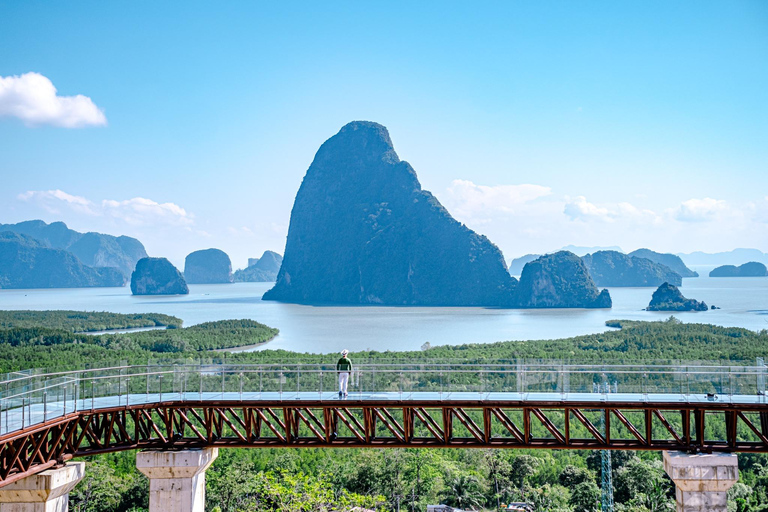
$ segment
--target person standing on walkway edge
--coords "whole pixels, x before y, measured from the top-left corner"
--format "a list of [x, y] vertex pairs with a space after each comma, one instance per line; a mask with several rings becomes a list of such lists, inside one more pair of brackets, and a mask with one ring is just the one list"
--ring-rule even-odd
[[337, 363], [336, 367], [339, 377], [339, 397], [346, 397], [348, 394], [348, 383], [350, 374], [352, 370], [352, 365], [351, 361], [347, 356], [349, 352], [346, 348], [341, 353], [341, 357]]

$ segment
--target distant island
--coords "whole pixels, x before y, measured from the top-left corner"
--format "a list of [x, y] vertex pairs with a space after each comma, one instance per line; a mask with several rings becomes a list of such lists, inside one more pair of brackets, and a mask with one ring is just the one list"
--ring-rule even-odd
[[141, 242], [137, 239], [125, 236], [115, 236], [93, 232], [81, 233], [68, 228], [64, 222], [55, 222], [48, 224], [39, 219], [12, 224], [0, 224], [0, 231], [10, 231], [28, 236], [40, 242], [43, 246], [67, 251], [75, 256], [85, 265], [91, 267], [115, 267], [124, 275], [124, 282], [128, 280], [138, 260], [147, 256], [146, 250]]
[[710, 266], [725, 265], [739, 265], [744, 263], [753, 261], [768, 264], [768, 254], [760, 250], [751, 248], [738, 248], [730, 251], [711, 253], [707, 253], [699, 251], [688, 253], [683, 253], [677, 254], [689, 265], [706, 265]]
[[704, 311], [708, 310], [707, 304], [701, 301], [684, 297], [677, 287], [668, 283], [662, 283], [654, 293], [647, 309], [649, 311]]
[[521, 276], [524, 266], [528, 263], [537, 259], [543, 255], [537, 254], [528, 254], [521, 257], [511, 260], [509, 267], [509, 273], [513, 276]]
[[698, 277], [698, 273], [688, 268], [680, 257], [674, 254], [660, 253], [644, 248], [642, 249], [638, 249], [629, 253], [629, 256], [644, 258], [667, 267], [684, 278], [694, 277]]
[[276, 281], [278, 273], [282, 264], [283, 258], [280, 254], [267, 250], [263, 254], [260, 258], [249, 258], [249, 267], [235, 271], [234, 278], [234, 282], [272, 282]]
[[204, 284], [231, 283], [233, 279], [232, 274], [232, 267], [230, 258], [225, 252], [214, 248], [201, 250], [190, 253], [185, 260], [184, 278], [188, 284]]
[[[518, 281], [508, 273], [501, 251], [488, 239], [456, 221], [431, 193], [422, 189], [413, 168], [398, 157], [386, 128], [376, 123], [357, 121], [346, 125], [320, 147], [301, 184], [292, 211], [284, 258], [274, 287], [263, 295], [263, 299], [310, 304], [528, 307], [606, 307], [588, 273], [570, 275], [570, 258], [558, 257], [531, 268], [529, 283], [517, 294]], [[553, 290], [540, 288], [540, 282], [563, 285], [572, 279], [585, 281]], [[558, 292], [567, 290], [583, 297]]]
[[710, 277], [761, 277], [768, 276], [768, 268], [763, 263], [757, 262], [748, 262], [739, 266], [729, 265], [723, 265], [712, 270], [709, 274]]
[[679, 286], [683, 283], [682, 277], [667, 266], [643, 257], [628, 255], [615, 251], [601, 251], [586, 255], [582, 258], [597, 286], [610, 287], [656, 287], [665, 282]]
[[586, 246], [566, 245], [559, 250], [566, 251], [574, 253], [578, 256], [583, 257], [584, 255], [601, 251], [613, 251], [621, 253], [625, 252], [618, 246]]
[[116, 268], [93, 268], [84, 264], [70, 252], [49, 247], [45, 243], [26, 235], [11, 231], [2, 231], [0, 235], [0, 288], [24, 289], [31, 288], [123, 287], [125, 280], [123, 274]]
[[137, 263], [136, 268], [132, 274], [130, 287], [133, 295], [165, 295], [188, 294], [189, 290], [183, 275], [165, 258], [152, 258], [148, 257], [142, 259]]

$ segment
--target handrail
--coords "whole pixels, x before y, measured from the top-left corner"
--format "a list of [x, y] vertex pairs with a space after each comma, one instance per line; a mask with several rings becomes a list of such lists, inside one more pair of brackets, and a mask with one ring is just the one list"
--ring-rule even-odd
[[[405, 366], [424, 368], [447, 368], [456, 367], [499, 368], [499, 370], [522, 365], [532, 370], [542, 367], [542, 371], [550, 371], [554, 368], [565, 368], [571, 371], [576, 370], [586, 371], [600, 369], [613, 372], [627, 372], [618, 368], [636, 368], [645, 371], [665, 370], [685, 368], [692, 368], [706, 370], [702, 373], [712, 373], [713, 370], [734, 369], [746, 370], [750, 369], [761, 370], [765, 365], [747, 365], [741, 364], [723, 365], [690, 364], [682, 362], [678, 364], [655, 364], [651, 365], [637, 364], [622, 365], [614, 364], [573, 364], [549, 363], [476, 363], [468, 365], [464, 363], [360, 363], [353, 365], [357, 368], [401, 368]], [[139, 364], [91, 368], [36, 374], [22, 375], [14, 379], [0, 380], [0, 386], [7, 384], [21, 381], [70, 375], [136, 368], [145, 368], [157, 366], [190, 367], [222, 367], [229, 366], [241, 368], [251, 367], [258, 368], [295, 368], [306, 369], [324, 367], [335, 367], [334, 363], [228, 363], [199, 363], [195, 364], [178, 362]]]
[[[42, 373], [22, 374], [23, 371], [32, 371], [36, 369], [9, 372], [4, 375], [21, 374], [17, 377], [0, 380], [0, 386], [14, 382], [65, 375], [89, 373], [123, 369], [156, 366], [198, 367], [203, 366], [225, 366], [273, 368], [289, 367], [314, 368], [321, 366], [336, 366], [332, 363], [274, 363], [236, 362], [205, 362], [193, 363], [177, 361], [161, 361], [138, 365], [121, 365]], [[572, 370], [576, 369], [641, 368], [676, 369], [681, 367], [706, 369], [710, 370], [739, 368], [744, 369], [752, 368], [759, 369], [765, 365], [749, 364], [740, 364], [734, 360], [732, 365], [716, 364], [711, 365], [698, 362], [686, 362], [659, 364], [577, 364], [554, 361], [546, 361], [534, 360], [538, 362], [518, 361], [478, 363], [473, 363], [472, 366], [487, 368], [498, 367], [508, 368], [522, 365], [528, 368], [545, 368], [564, 367]], [[355, 367], [374, 367], [378, 368], [410, 366], [442, 368], [460, 366], [468, 366], [464, 363], [455, 362], [447, 363], [434, 362], [414, 363], [394, 362], [390, 363], [382, 362], [383, 363], [356, 363]]]

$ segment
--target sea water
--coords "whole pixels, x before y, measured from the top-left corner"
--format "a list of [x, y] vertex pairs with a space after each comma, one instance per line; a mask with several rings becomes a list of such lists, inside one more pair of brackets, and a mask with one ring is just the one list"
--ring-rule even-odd
[[[181, 296], [132, 296], [129, 288], [107, 288], [0, 290], [0, 309], [63, 309], [128, 313], [158, 312], [182, 318], [185, 326], [221, 319], [253, 319], [281, 330], [275, 339], [251, 350], [282, 349], [300, 352], [327, 353], [343, 349], [391, 351], [418, 350], [427, 342], [433, 346], [518, 340], [552, 339], [607, 331], [604, 321], [613, 319], [660, 320], [670, 317], [671, 313], [644, 311], [655, 288], [610, 288], [614, 308], [594, 310], [576, 309], [518, 310], [485, 308], [415, 307], [318, 307], [262, 301], [261, 297], [274, 283], [235, 283], [208, 285], [190, 285], [190, 294]], [[768, 329], [768, 278], [699, 278], [685, 278], [681, 291], [687, 296], [722, 308], [703, 312], [673, 313], [680, 321], [742, 327], [753, 330]]]

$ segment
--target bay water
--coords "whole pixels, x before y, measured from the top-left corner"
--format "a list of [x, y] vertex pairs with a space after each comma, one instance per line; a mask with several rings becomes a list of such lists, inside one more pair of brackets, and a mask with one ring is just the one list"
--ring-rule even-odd
[[[261, 297], [274, 283], [234, 283], [207, 285], [190, 285], [190, 294], [182, 296], [132, 296], [129, 288], [107, 288], [0, 290], [0, 309], [29, 309], [34, 310], [63, 309], [125, 313], [157, 312], [180, 317], [186, 327], [203, 322], [224, 319], [253, 319], [279, 329], [280, 333], [273, 341], [248, 350], [282, 349], [300, 352], [325, 353], [336, 352], [342, 349], [390, 351], [419, 350], [426, 342], [433, 346], [518, 340], [552, 339], [607, 331], [605, 322], [612, 319], [661, 320], [669, 317], [672, 313], [644, 311], [655, 288], [610, 288], [614, 308], [596, 310], [574, 309], [519, 310], [483, 308], [419, 307], [321, 307], [262, 301]], [[768, 278], [718, 278], [700, 277], [685, 279], [680, 290], [687, 296], [722, 308], [703, 312], [673, 313], [680, 321], [742, 327], [752, 330], [768, 329]]]

